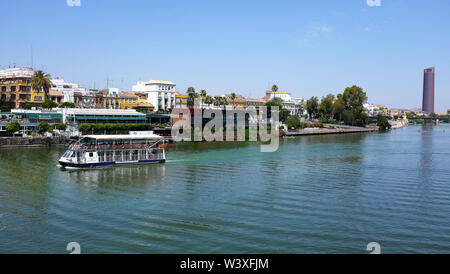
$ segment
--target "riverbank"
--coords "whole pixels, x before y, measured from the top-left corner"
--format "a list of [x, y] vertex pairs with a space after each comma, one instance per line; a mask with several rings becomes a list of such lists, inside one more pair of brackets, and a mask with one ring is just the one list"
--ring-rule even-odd
[[[71, 141], [71, 139], [67, 137], [61, 136], [59, 137], [0, 137], [0, 148], [15, 147], [32, 147], [55, 146], [67, 146]], [[302, 130], [286, 132], [284, 131], [280, 131], [280, 137], [286, 136], [290, 137], [291, 136], [319, 135], [340, 134], [360, 133], [375, 132], [379, 130], [376, 128], [362, 128], [352, 127], [350, 128], [307, 128]], [[173, 138], [170, 136], [164, 136], [166, 141], [173, 142]]]
[[378, 128], [374, 127], [370, 128], [359, 128], [353, 127], [351, 128], [319, 128], [315, 129], [309, 128], [301, 130], [288, 132], [285, 133], [285, 136], [295, 136], [314, 135], [318, 135], [337, 134], [341, 134], [358, 133], [377, 132]]
[[67, 137], [62, 136], [58, 137], [0, 137], [0, 148], [15, 147], [34, 147], [55, 146], [64, 146], [68, 145], [71, 141], [71, 139]]

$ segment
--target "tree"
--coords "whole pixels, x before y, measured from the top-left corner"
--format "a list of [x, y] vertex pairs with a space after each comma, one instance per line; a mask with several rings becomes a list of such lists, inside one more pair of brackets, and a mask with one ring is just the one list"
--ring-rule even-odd
[[273, 93], [274, 92], [277, 92], [278, 90], [278, 86], [277, 85], [273, 85], [271, 89]]
[[406, 115], [407, 119], [413, 119], [414, 118], [416, 114], [413, 112], [407, 112]]
[[220, 105], [222, 105], [225, 109], [225, 106], [229, 104], [227, 98], [225, 97], [220, 97]]
[[42, 108], [47, 109], [51, 109], [59, 106], [58, 105], [58, 104], [51, 100], [45, 100], [44, 104], [43, 102], [42, 104]]
[[377, 118], [377, 126], [383, 131], [390, 130], [392, 126], [391, 125], [388, 120], [388, 118], [382, 115], [378, 115]]
[[317, 117], [319, 113], [319, 107], [318, 98], [314, 96], [307, 100], [306, 104], [306, 108], [308, 113], [310, 117], [310, 119], [313, 119]]
[[[282, 108], [279, 113], [279, 120], [283, 123], [287, 122], [286, 121], [291, 115], [290, 111], [284, 108]], [[296, 116], [298, 115], [293, 115]]]
[[283, 107], [282, 100], [279, 98], [275, 98], [270, 101], [264, 104], [266, 105], [263, 105], [267, 107], [267, 117], [270, 118], [271, 116], [272, 107], [278, 107], [278, 111], [280, 111]]
[[290, 129], [292, 128], [297, 129], [301, 128], [302, 123], [297, 115], [292, 115], [285, 122], [289, 129]]
[[5, 106], [1, 106], [0, 108], [0, 112], [10, 112], [10, 109], [9, 108]]
[[234, 110], [235, 106], [236, 95], [233, 91], [233, 93], [231, 93], [230, 98], [232, 101], [233, 108]]
[[363, 105], [367, 100], [367, 96], [365, 92], [358, 86], [355, 85], [351, 87], [347, 87], [344, 91], [342, 95], [342, 99], [344, 103], [344, 108], [347, 110], [352, 112], [352, 117], [351, 124], [347, 120], [346, 124], [356, 125], [359, 126], [363, 126], [367, 124], [368, 118], [365, 112]]
[[47, 122], [44, 121], [39, 123], [37, 129], [38, 129], [38, 133], [41, 135], [51, 130], [51, 127], [48, 122]]
[[214, 106], [220, 106], [221, 102], [221, 97], [219, 96], [214, 96], [213, 101]]
[[203, 107], [203, 103], [205, 100], [207, 96], [207, 94], [206, 89], [205, 91], [204, 89], [200, 91], [200, 97], [202, 100], [202, 109]]
[[38, 92], [44, 91], [44, 101], [48, 99], [49, 88], [50, 89], [52, 85], [52, 83], [50, 79], [51, 78], [50, 74], [46, 73], [45, 72], [41, 70], [37, 70], [34, 74], [31, 79], [31, 85], [32, 89]]
[[328, 121], [332, 118], [333, 114], [333, 105], [335, 100], [335, 96], [333, 94], [329, 94], [324, 97], [322, 97], [321, 102], [319, 107], [319, 111], [321, 116], [323, 120]]
[[61, 131], [65, 131], [67, 129], [67, 125], [63, 123], [58, 123], [54, 125], [54, 128]]
[[196, 90], [192, 87], [189, 87], [187, 90], [187, 94], [188, 96], [187, 101], [187, 105], [193, 107], [195, 103], [195, 98], [196, 100], [199, 96], [199, 94], [194, 91]]
[[14, 134], [16, 132], [20, 131], [21, 129], [20, 123], [16, 121], [12, 122], [8, 124], [7, 124], [5, 128], [7, 132]]
[[211, 96], [208, 95], [207, 97], [206, 95], [205, 102], [207, 105], [213, 104], [214, 100]]
[[336, 99], [333, 104], [333, 116], [335, 120], [342, 121], [343, 119], [343, 113], [345, 109], [344, 102], [342, 98], [342, 94], [338, 94]]
[[65, 102], [61, 104], [58, 106], [61, 108], [76, 108], [76, 107], [75, 103], [69, 102]]

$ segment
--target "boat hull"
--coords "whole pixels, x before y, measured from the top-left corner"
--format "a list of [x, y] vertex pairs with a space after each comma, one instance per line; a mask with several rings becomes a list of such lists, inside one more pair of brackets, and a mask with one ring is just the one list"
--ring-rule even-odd
[[71, 168], [101, 168], [106, 167], [125, 166], [140, 165], [158, 163], [165, 163], [165, 159], [162, 159], [158, 160], [143, 160], [128, 162], [111, 162], [93, 163], [79, 164], [61, 161], [59, 161], [59, 163], [62, 167]]

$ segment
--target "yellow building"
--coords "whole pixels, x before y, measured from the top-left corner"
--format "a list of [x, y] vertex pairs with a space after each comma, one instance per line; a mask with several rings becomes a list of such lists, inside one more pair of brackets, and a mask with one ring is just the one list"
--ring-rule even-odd
[[31, 103], [43, 103], [45, 99], [45, 94], [43, 90], [38, 91], [34, 90], [31, 86]]
[[131, 92], [134, 93], [137, 97], [137, 103], [140, 104], [147, 103], [148, 101], [148, 94], [143, 92]]
[[154, 106], [150, 103], [148, 103], [148, 93], [142, 92], [134, 92], [134, 93], [137, 97], [137, 107], [138, 111], [145, 112], [153, 112], [154, 110]]
[[119, 95], [119, 100], [120, 108], [123, 109], [133, 109], [137, 107], [138, 105], [138, 97], [135, 93], [131, 92], [121, 92]]
[[187, 108], [187, 102], [188, 96], [180, 93], [178, 92], [176, 92], [175, 97], [175, 108]]

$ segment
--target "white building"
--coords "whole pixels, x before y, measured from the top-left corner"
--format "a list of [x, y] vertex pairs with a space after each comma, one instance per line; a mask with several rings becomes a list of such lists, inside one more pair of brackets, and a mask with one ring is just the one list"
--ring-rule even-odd
[[364, 107], [368, 116], [374, 117], [378, 115], [384, 115], [384, 112], [382, 107], [380, 106], [368, 103], [364, 104], [363, 103], [363, 108]]
[[274, 92], [274, 91], [269, 90], [267, 91], [266, 92], [266, 101], [269, 101], [275, 99], [273, 98], [278, 98], [282, 100], [283, 102], [283, 107], [287, 109], [291, 112], [291, 115], [296, 115], [294, 114], [300, 115], [305, 114], [301, 112], [302, 107], [304, 104], [304, 99], [302, 98], [294, 98], [292, 97], [290, 92], [284, 91], [278, 91]]
[[0, 77], [25, 77], [30, 78], [34, 75], [34, 71], [32, 68], [24, 67], [20, 67], [18, 68], [9, 68], [2, 70], [0, 70]]
[[64, 95], [64, 102], [74, 102], [74, 92], [80, 92], [83, 94], [87, 93], [86, 92], [86, 88], [80, 88], [78, 84], [72, 83], [68, 83], [64, 82], [64, 80], [58, 77], [50, 81], [53, 83], [52, 89], [62, 92]]
[[155, 111], [162, 109], [163, 110], [167, 110], [175, 108], [175, 94], [176, 96], [175, 88], [176, 84], [170, 81], [158, 80], [152, 80], [147, 82], [141, 81], [137, 82], [137, 85], [132, 85], [132, 92], [144, 92], [148, 94], [148, 103], [150, 103], [155, 107]]

